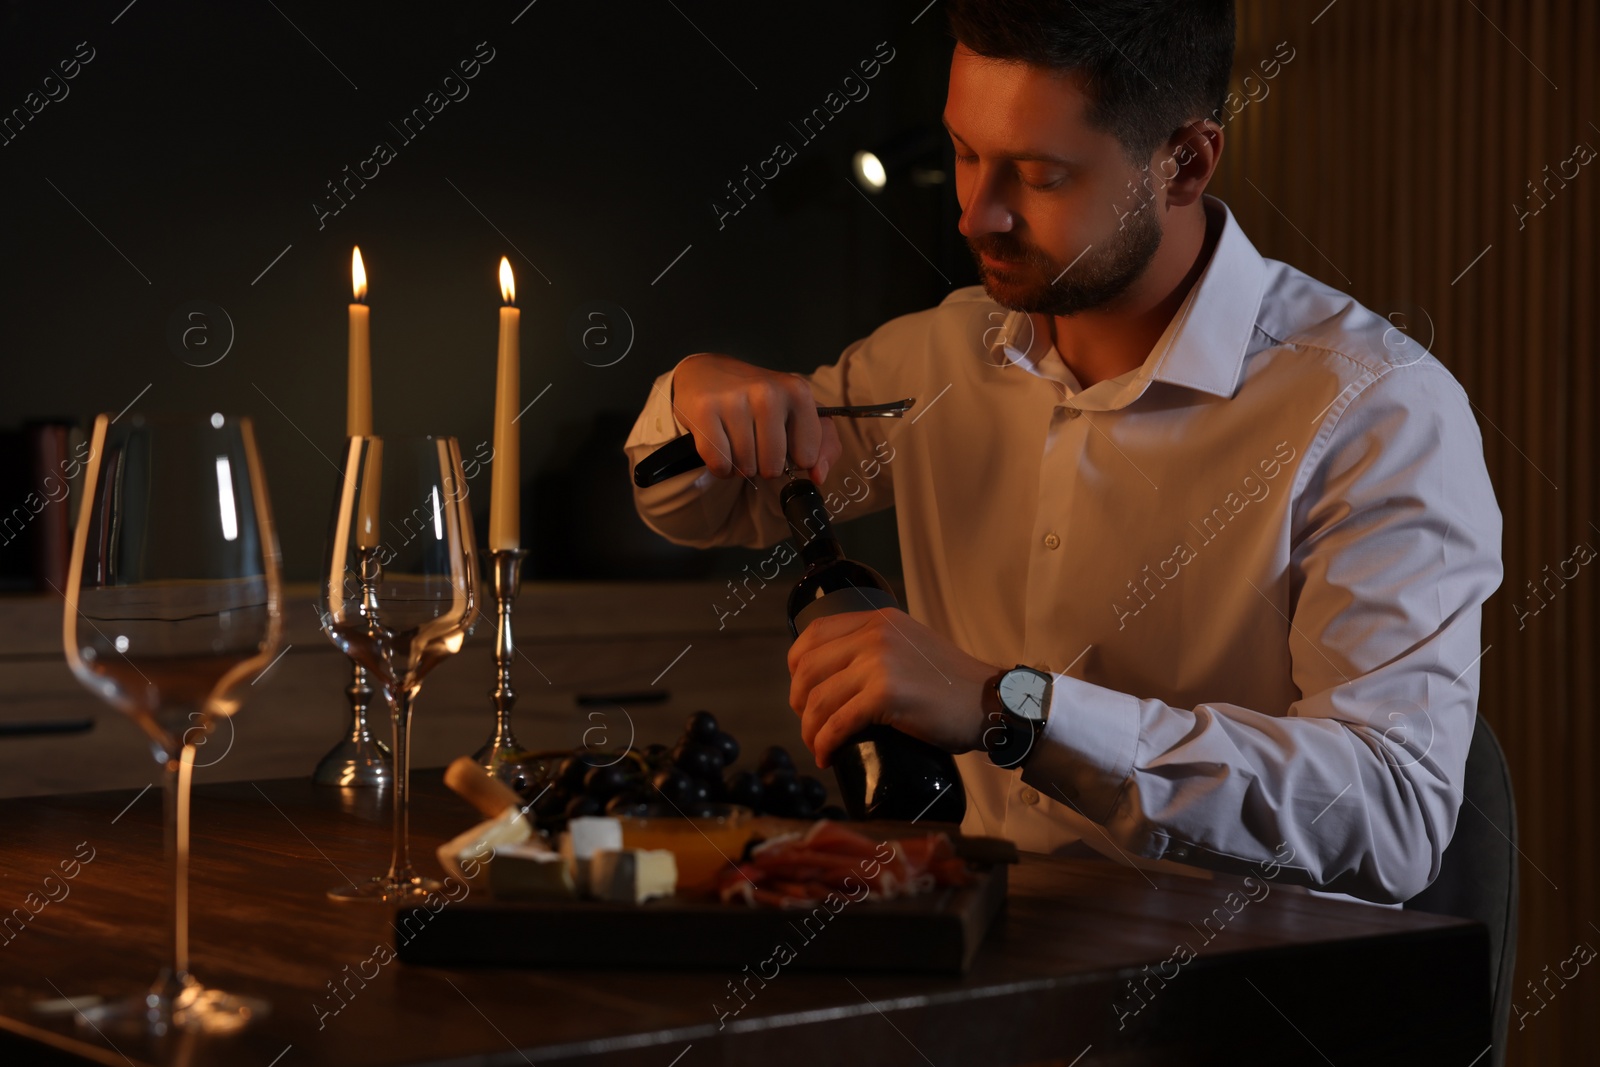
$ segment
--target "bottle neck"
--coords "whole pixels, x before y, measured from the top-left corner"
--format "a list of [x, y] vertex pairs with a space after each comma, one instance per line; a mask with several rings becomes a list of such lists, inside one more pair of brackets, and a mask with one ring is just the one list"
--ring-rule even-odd
[[784, 487], [780, 495], [780, 501], [787, 521], [800, 548], [800, 555], [808, 567], [844, 558], [843, 550], [832, 530], [829, 514], [821, 493], [810, 480], [797, 478]]

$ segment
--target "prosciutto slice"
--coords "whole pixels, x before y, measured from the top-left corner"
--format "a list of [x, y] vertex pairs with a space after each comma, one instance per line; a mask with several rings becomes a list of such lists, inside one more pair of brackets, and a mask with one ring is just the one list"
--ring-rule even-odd
[[778, 835], [753, 847], [747, 860], [731, 865], [718, 877], [717, 894], [724, 903], [739, 901], [753, 907], [810, 908], [822, 903], [831, 892], [854, 900], [885, 900], [920, 895], [942, 886], [963, 886], [971, 883], [972, 876], [944, 831], [890, 841], [876, 840], [831, 820], [819, 820], [807, 832]]

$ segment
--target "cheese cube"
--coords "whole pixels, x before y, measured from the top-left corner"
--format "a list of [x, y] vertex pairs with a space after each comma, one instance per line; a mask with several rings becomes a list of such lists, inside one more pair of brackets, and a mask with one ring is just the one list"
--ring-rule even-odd
[[490, 891], [496, 899], [508, 900], [553, 897], [575, 897], [576, 891], [570, 871], [562, 856], [545, 848], [526, 844], [497, 846], [489, 870]]
[[561, 853], [579, 892], [588, 892], [591, 857], [599, 850], [620, 850], [622, 846], [622, 831], [620, 821], [610, 817], [578, 817], [569, 821], [568, 830], [561, 838]]
[[676, 889], [677, 871], [675, 854], [668, 850], [623, 849], [597, 851], [590, 860], [590, 892], [599, 899], [637, 904], [653, 898], [671, 895]]

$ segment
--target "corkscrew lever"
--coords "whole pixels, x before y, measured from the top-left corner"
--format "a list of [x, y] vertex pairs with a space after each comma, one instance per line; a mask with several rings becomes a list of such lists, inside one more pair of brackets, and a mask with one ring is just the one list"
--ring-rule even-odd
[[[690, 433], [676, 438], [657, 449], [638, 464], [634, 470], [635, 484], [642, 488], [654, 485], [670, 477], [703, 466], [704, 462], [696, 450], [694, 435]], [[916, 403], [914, 397], [893, 402], [870, 405], [817, 406], [817, 414], [822, 417], [879, 418], [899, 418]]]

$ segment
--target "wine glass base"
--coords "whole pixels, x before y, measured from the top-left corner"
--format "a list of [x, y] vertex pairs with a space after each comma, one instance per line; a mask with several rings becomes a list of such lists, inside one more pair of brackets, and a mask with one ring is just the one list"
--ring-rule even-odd
[[387, 876], [373, 878], [362, 884], [337, 887], [328, 891], [327, 896], [335, 902], [399, 904], [420, 903], [424, 898], [442, 891], [444, 887], [442, 882], [436, 879], [416, 876], [403, 880], [392, 879]]
[[[144, 994], [103, 1000], [96, 998], [74, 998], [68, 1002], [79, 1029], [124, 1034], [140, 1033], [159, 1035], [177, 1031], [212, 1034], [229, 1034], [237, 1032], [270, 1013], [270, 1005], [265, 1000], [233, 994], [207, 986], [188, 976], [180, 983], [160, 982]], [[61, 1001], [38, 1006], [41, 1011], [59, 1014]]]

